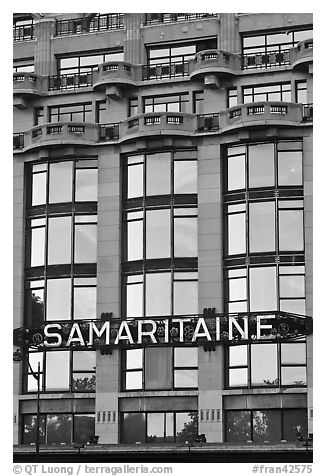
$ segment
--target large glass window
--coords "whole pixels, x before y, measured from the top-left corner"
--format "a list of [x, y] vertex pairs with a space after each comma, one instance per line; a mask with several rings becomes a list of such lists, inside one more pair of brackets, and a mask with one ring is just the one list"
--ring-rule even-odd
[[79, 104], [67, 105], [57, 106], [53, 106], [49, 107], [49, 122], [68, 122], [72, 121], [79, 122], [93, 122], [93, 118], [92, 103], [81, 103]]
[[58, 60], [58, 74], [79, 74], [93, 71], [98, 68], [98, 65], [105, 62], [114, 61], [123, 61], [124, 57], [122, 50], [113, 50], [104, 52], [89, 54], [81, 56], [63, 57]]
[[291, 102], [291, 82], [281, 83], [268, 84], [261, 86], [243, 87], [243, 103], [274, 101]]
[[159, 96], [143, 97], [143, 113], [160, 112], [187, 112], [189, 100], [189, 96], [188, 93], [183, 93], [179, 94], [175, 94], [167, 96]]
[[158, 347], [158, 346], [126, 350], [122, 358], [123, 390], [164, 390], [184, 388], [198, 388], [198, 351], [197, 347]]
[[268, 387], [291, 386], [306, 386], [306, 343], [303, 341], [296, 342], [280, 343], [263, 342], [255, 344], [243, 345], [233, 345], [228, 348], [228, 387]]

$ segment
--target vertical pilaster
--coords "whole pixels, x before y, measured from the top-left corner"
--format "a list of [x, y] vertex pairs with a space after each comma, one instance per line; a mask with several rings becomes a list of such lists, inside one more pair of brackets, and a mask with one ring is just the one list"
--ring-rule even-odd
[[126, 29], [125, 36], [124, 51], [124, 55], [125, 61], [134, 64], [145, 64], [145, 49], [143, 45], [141, 32], [142, 18], [145, 14], [125, 13], [124, 16], [124, 24]]
[[34, 57], [35, 69], [35, 73], [41, 75], [47, 76], [56, 74], [56, 61], [52, 49], [52, 38], [55, 33], [56, 20], [53, 18], [46, 18], [37, 20], [35, 25], [36, 35], [35, 58]]
[[237, 18], [235, 13], [220, 13], [220, 35], [218, 47], [219, 49], [227, 51], [238, 54], [242, 53], [241, 52], [241, 40], [238, 27], [238, 23]]

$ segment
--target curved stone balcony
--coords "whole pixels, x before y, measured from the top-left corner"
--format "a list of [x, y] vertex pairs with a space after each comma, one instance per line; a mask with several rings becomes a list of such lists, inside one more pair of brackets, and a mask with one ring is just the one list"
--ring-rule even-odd
[[302, 70], [304, 71], [308, 69], [310, 73], [310, 67], [313, 61], [313, 39], [308, 39], [298, 43], [295, 47], [290, 50], [290, 63], [293, 69]]
[[136, 86], [136, 82], [141, 80], [141, 67], [137, 69], [137, 66], [124, 62], [107, 62], [99, 65], [98, 70], [93, 72], [93, 89], [102, 89], [108, 86], [116, 86], [122, 88], [132, 86]]
[[23, 73], [17, 72], [19, 73], [13, 73], [13, 83], [14, 105], [19, 108], [23, 108], [27, 106], [25, 99], [34, 96], [43, 96], [47, 94], [47, 77], [38, 75], [30, 72]]
[[25, 151], [34, 148], [64, 145], [91, 145], [99, 140], [99, 128], [98, 124], [78, 122], [70, 122], [68, 123], [62, 122], [56, 123], [49, 123], [37, 126], [34, 127], [24, 133], [23, 142], [23, 150]]
[[190, 62], [189, 69], [189, 73], [190, 79], [201, 79], [207, 75], [218, 75], [222, 76], [229, 75], [236, 75], [241, 73], [241, 59], [239, 55], [225, 51], [213, 49], [215, 50], [207, 50], [199, 52], [196, 54], [194, 59]]
[[223, 130], [235, 129], [243, 127], [260, 126], [266, 125], [271, 126], [277, 125], [280, 126], [298, 126], [304, 121], [303, 113], [303, 109], [301, 104], [286, 102], [279, 102], [273, 101], [271, 102], [258, 102], [243, 104], [227, 109], [219, 113], [219, 127]]
[[196, 115], [188, 113], [166, 112], [159, 112], [157, 113], [146, 113], [130, 117], [125, 121], [121, 123], [121, 131], [120, 135], [121, 141], [123, 141], [138, 137], [165, 135], [178, 135], [189, 136], [194, 134]]

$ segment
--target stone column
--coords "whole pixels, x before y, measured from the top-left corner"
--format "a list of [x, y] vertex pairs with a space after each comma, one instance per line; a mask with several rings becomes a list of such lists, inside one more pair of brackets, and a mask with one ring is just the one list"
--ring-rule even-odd
[[146, 59], [145, 56], [145, 49], [143, 45], [141, 27], [144, 15], [145, 14], [126, 13], [124, 16], [124, 25], [126, 30], [125, 34], [124, 49], [124, 55], [125, 61], [134, 64], [145, 64]]
[[52, 50], [52, 39], [55, 33], [56, 21], [54, 18], [43, 18], [45, 19], [40, 19], [35, 22], [35, 33], [36, 37], [35, 56], [35, 73], [41, 75], [47, 76], [56, 74], [56, 60]]
[[220, 36], [218, 46], [219, 49], [238, 54], [242, 53], [241, 52], [241, 40], [238, 27], [238, 23], [237, 18], [235, 13], [220, 13]]

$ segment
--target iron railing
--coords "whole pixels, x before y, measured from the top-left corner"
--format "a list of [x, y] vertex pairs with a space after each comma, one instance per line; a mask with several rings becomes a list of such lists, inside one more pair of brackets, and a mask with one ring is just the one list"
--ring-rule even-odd
[[204, 132], [218, 130], [219, 128], [219, 114], [217, 113], [214, 113], [210, 114], [205, 114], [197, 115], [197, 131], [200, 132]]
[[30, 24], [26, 24], [13, 27], [13, 41], [15, 42], [35, 39], [35, 34], [34, 25], [35, 24], [31, 23]]
[[56, 90], [63, 90], [78, 89], [82, 87], [87, 87], [92, 86], [93, 82], [93, 76], [91, 72], [84, 73], [75, 73], [52, 76], [49, 76], [49, 80], [48, 89], [49, 91]]
[[142, 75], [143, 80], [173, 78], [187, 76], [189, 73], [189, 61], [183, 58], [183, 60], [175, 62], [165, 63], [160, 64], [150, 65], [143, 66]]
[[145, 25], [161, 23], [169, 23], [181, 21], [186, 21], [199, 19], [211, 17], [215, 17], [218, 15], [214, 13], [146, 13]]
[[18, 149], [22, 149], [24, 146], [24, 133], [17, 133], [13, 134], [13, 148], [14, 150]]
[[272, 68], [270, 67], [289, 65], [290, 63], [290, 50], [284, 50], [280, 51], [279, 50], [273, 51], [259, 53], [243, 54], [242, 57], [242, 69], [255, 69]]
[[303, 107], [303, 121], [306, 122], [312, 122], [313, 120], [313, 104], [309, 103], [311, 104], [304, 104]]
[[108, 124], [100, 124], [99, 129], [99, 140], [102, 141], [107, 140], [118, 139], [119, 137], [119, 123], [110, 123]]
[[67, 20], [61, 20], [56, 22], [56, 36], [63, 36], [67, 35], [87, 33], [99, 31], [112, 30], [120, 29], [124, 27], [124, 15], [120, 13], [114, 14], [101, 14], [96, 16], [92, 18], [78, 18]]

